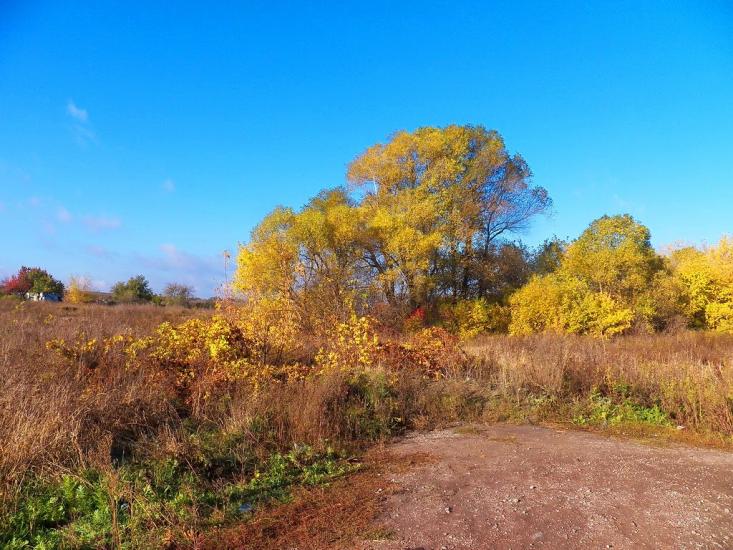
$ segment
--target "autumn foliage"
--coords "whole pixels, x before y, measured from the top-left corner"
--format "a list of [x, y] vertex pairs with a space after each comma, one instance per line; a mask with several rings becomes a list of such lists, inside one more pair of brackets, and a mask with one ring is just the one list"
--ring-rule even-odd
[[[115, 286], [116, 307], [86, 303], [89, 290], [83, 279], [71, 278], [65, 304], [29, 304], [13, 299], [0, 301], [0, 321], [5, 330], [0, 346], [0, 544], [13, 548], [38, 547], [197, 548], [219, 530], [246, 521], [261, 508], [289, 498], [292, 486], [325, 484], [356, 469], [353, 458], [368, 446], [400, 433], [466, 421], [552, 421], [601, 430], [636, 430], [664, 438], [733, 446], [733, 241], [724, 237], [716, 246], [677, 248], [661, 254], [652, 247], [650, 230], [630, 215], [602, 216], [570, 243], [553, 239], [532, 250], [515, 239], [516, 233], [552, 204], [544, 188], [532, 185], [530, 168], [519, 155], [508, 153], [499, 134], [481, 127], [451, 126], [402, 132], [360, 154], [348, 167], [349, 187], [323, 191], [298, 210], [281, 207], [267, 215], [240, 249], [234, 281], [214, 311], [188, 309], [190, 289], [171, 284], [164, 307], [151, 304], [152, 291], [142, 275]], [[5, 293], [21, 293], [49, 281], [46, 272], [25, 268], [2, 284]]]
[[59, 296], [63, 294], [64, 287], [63, 283], [57, 280], [46, 271], [40, 268], [31, 268], [22, 266], [16, 274], [9, 277], [0, 282], [0, 293], [11, 295], [23, 295], [28, 292], [39, 293], [53, 293]]
[[673, 251], [667, 256], [658, 255], [651, 246], [649, 230], [627, 215], [599, 218], [564, 251], [557, 268], [550, 273], [536, 276], [510, 298], [512, 320], [509, 328], [512, 335], [551, 331], [607, 337], [633, 330], [652, 332], [685, 326], [732, 333], [731, 315], [733, 311], [732, 288], [733, 258], [729, 239], [723, 238], [718, 246], [699, 249], [689, 247]]
[[520, 335], [546, 331], [607, 337], [633, 332], [655, 332], [688, 327], [726, 331], [731, 329], [733, 262], [730, 241], [724, 238], [717, 247], [680, 249], [664, 256], [652, 248], [650, 230], [630, 215], [604, 216], [592, 222], [572, 243], [550, 240], [533, 250], [515, 240], [518, 232], [552, 205], [546, 190], [531, 183], [531, 171], [521, 156], [509, 154], [500, 135], [483, 127], [451, 126], [396, 133], [388, 142], [369, 147], [348, 166], [348, 187], [322, 191], [300, 210], [278, 207], [253, 230], [250, 241], [240, 248], [233, 289], [254, 303], [263, 299], [287, 300], [307, 333], [316, 333], [348, 319], [352, 311], [387, 321], [398, 330], [412, 331], [428, 325], [441, 325], [466, 340], [487, 332]]
[[[499, 133], [481, 127], [453, 126], [396, 133], [387, 143], [370, 147], [350, 164], [347, 175], [350, 187], [324, 190], [299, 211], [288, 208], [277, 208], [253, 230], [250, 242], [240, 248], [234, 288], [248, 296], [282, 296], [292, 300], [305, 324], [317, 329], [318, 324], [329, 325], [348, 318], [350, 305], [363, 312], [385, 303], [407, 315], [419, 307], [433, 313], [443, 300], [486, 299], [495, 302], [501, 299], [516, 272], [514, 259], [523, 257], [523, 250], [512, 246], [506, 237], [525, 226], [532, 217], [547, 210], [551, 203], [545, 189], [531, 184], [531, 172], [522, 157], [509, 154]], [[521, 284], [523, 273], [514, 278]]]

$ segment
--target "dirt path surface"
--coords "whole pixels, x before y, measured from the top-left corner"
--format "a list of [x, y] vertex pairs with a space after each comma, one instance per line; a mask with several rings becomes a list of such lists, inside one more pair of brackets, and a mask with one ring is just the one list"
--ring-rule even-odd
[[586, 433], [527, 426], [495, 426], [441, 431], [407, 437], [390, 448], [398, 457], [425, 453], [427, 459], [414, 467], [389, 475], [398, 489], [387, 498], [381, 523], [390, 535], [387, 540], [364, 542], [361, 548], [375, 550], [409, 549], [596, 548], [733, 548], [733, 453], [683, 447], [658, 447]]

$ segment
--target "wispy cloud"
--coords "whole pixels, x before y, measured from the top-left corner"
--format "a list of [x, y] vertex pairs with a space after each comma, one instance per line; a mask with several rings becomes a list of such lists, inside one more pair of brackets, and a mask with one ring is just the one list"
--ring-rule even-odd
[[88, 123], [88, 114], [87, 110], [79, 107], [75, 104], [73, 100], [69, 100], [67, 103], [67, 113], [73, 118], [83, 123]]
[[117, 217], [99, 216], [86, 216], [83, 220], [84, 224], [92, 231], [97, 232], [104, 230], [110, 230], [119, 228], [122, 224], [121, 220]]
[[36, 207], [40, 206], [41, 202], [42, 202], [40, 198], [41, 197], [33, 196], [28, 199], [28, 205], [35, 208]]
[[79, 145], [84, 147], [91, 143], [96, 142], [96, 135], [91, 126], [88, 111], [76, 105], [73, 100], [68, 100], [66, 109], [67, 113], [73, 120], [72, 129], [74, 137]]
[[48, 237], [54, 236], [56, 233], [56, 228], [54, 224], [47, 220], [41, 222], [41, 229], [43, 234]]
[[143, 268], [158, 273], [156, 279], [160, 279], [161, 283], [173, 281], [189, 284], [195, 287], [197, 293], [202, 293], [206, 295], [213, 295], [217, 288], [223, 281], [219, 259], [215, 256], [200, 256], [186, 252], [171, 244], [164, 244], [159, 247], [160, 255], [153, 256], [139, 255], [135, 258]]
[[216, 268], [215, 260], [208, 258], [203, 258], [186, 252], [181, 250], [172, 244], [164, 244], [159, 247], [164, 257], [158, 263], [158, 267], [162, 269], [172, 269], [211, 270]]
[[100, 245], [91, 244], [85, 247], [86, 252], [90, 255], [99, 258], [103, 258], [107, 259], [111, 258], [116, 255], [114, 252]]
[[69, 223], [73, 217], [69, 211], [64, 207], [62, 206], [57, 209], [57, 220], [63, 223]]
[[165, 192], [170, 193], [174, 192], [176, 187], [175, 183], [172, 179], [168, 178], [162, 184], [162, 188]]

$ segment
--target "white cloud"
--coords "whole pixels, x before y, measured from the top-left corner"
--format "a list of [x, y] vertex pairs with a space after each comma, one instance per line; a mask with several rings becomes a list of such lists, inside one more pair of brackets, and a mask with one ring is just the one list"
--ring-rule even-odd
[[137, 255], [136, 259], [143, 268], [153, 272], [151, 282], [158, 282], [162, 284], [173, 281], [193, 285], [197, 292], [208, 296], [214, 294], [217, 288], [223, 281], [223, 274], [219, 259], [215, 256], [200, 256], [183, 251], [172, 244], [164, 244], [159, 247], [160, 254], [155, 256]]
[[174, 189], [176, 188], [175, 183], [172, 179], [168, 178], [163, 182], [162, 186], [163, 190], [169, 193], [171, 193], [176, 190]]
[[116, 217], [98, 216], [86, 216], [83, 221], [86, 226], [91, 230], [96, 232], [104, 230], [117, 229], [123, 224], [120, 219]]
[[75, 104], [73, 100], [69, 100], [67, 103], [67, 113], [73, 118], [83, 123], [88, 123], [88, 114], [87, 110], [79, 107]]
[[33, 196], [28, 199], [28, 204], [32, 207], [36, 207], [40, 206], [41, 202], [40, 198], [36, 196]]
[[90, 244], [85, 247], [86, 252], [90, 255], [99, 258], [104, 258], [109, 259], [118, 255], [114, 252], [102, 246], [98, 245]]
[[62, 206], [58, 208], [57, 213], [57, 220], [63, 223], [67, 223], [71, 221], [72, 220], [72, 216], [70, 212], [65, 208]]
[[182, 251], [172, 244], [162, 244], [160, 249], [164, 256], [164, 260], [160, 264], [161, 267], [169, 269], [197, 269], [206, 265], [206, 262], [200, 258]]
[[85, 147], [90, 143], [96, 142], [96, 135], [91, 126], [87, 110], [79, 107], [71, 99], [67, 103], [67, 114], [73, 119], [72, 130], [75, 139], [81, 147]]

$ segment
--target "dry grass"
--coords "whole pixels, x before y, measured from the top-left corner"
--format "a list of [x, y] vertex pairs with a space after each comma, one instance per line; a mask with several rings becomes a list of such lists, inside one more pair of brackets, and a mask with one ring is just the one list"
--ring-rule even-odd
[[708, 333], [684, 332], [672, 335], [630, 336], [607, 341], [584, 337], [547, 335], [527, 337], [486, 337], [470, 343], [465, 349], [476, 359], [473, 371], [503, 395], [518, 398], [530, 393], [563, 399], [586, 396], [595, 388], [603, 394], [618, 399], [629, 399], [641, 405], [652, 406], [656, 404], [679, 424], [697, 431], [733, 435], [733, 335]]
[[360, 471], [329, 486], [302, 488], [295, 492], [290, 502], [269, 507], [261, 511], [249, 522], [207, 533], [198, 538], [190, 546], [206, 550], [220, 550], [232, 548], [266, 550], [278, 550], [283, 548], [326, 549], [352, 548], [355, 541], [389, 538], [390, 533], [378, 524], [383, 502], [399, 488], [390, 478], [390, 474], [404, 471], [415, 466], [433, 462], [435, 458], [424, 453], [401, 456], [399, 460], [381, 447], [377, 447], [366, 453]]
[[123, 357], [112, 364], [100, 364], [91, 369], [64, 369], [46, 348], [46, 342], [57, 337], [72, 341], [81, 332], [87, 337], [100, 339], [117, 334], [143, 335], [165, 320], [183, 320], [193, 314], [206, 314], [199, 311], [149, 306], [104, 306], [94, 305], [72, 306], [2, 300], [0, 304], [0, 326], [4, 327], [0, 347], [0, 439], [3, 443], [3, 451], [0, 455], [0, 495], [20, 482], [28, 472], [60, 471], [85, 466], [99, 460], [109, 462], [110, 447], [123, 444], [126, 437], [152, 430], [177, 417], [168, 398], [169, 392], [158, 383], [154, 374], [145, 370], [130, 370], [123, 368]]
[[[72, 342], [81, 332], [88, 339], [123, 334], [141, 338], [163, 322], [209, 315], [206, 311], [144, 306], [67, 306], [63, 304], [22, 304], [0, 301], [0, 442], [0, 502], [11, 503], [26, 479], [56, 479], [59, 475], [93, 468], [114, 481], [119, 457], [151, 462], [175, 459], [212, 488], [247, 480], [254, 468], [272, 454], [306, 443], [318, 451], [334, 448], [356, 454], [407, 429], [427, 429], [465, 421], [521, 420], [575, 422], [577, 418], [591, 419], [587, 426], [598, 427], [598, 414], [612, 431], [650, 436], [662, 430], [688, 442], [733, 442], [733, 336], [686, 332], [674, 335], [632, 336], [606, 341], [571, 336], [483, 337], [464, 345], [465, 355], [448, 345], [431, 348], [431, 341], [414, 340], [412, 348], [401, 346], [402, 336], [383, 344], [375, 367], [354, 378], [353, 374], [333, 373], [290, 383], [277, 382], [258, 392], [246, 385], [224, 384], [199, 407], [189, 407], [171, 382], [170, 375], [152, 360], [129, 369], [123, 355], [109, 354], [101, 361], [84, 360], [78, 366], [60, 362], [45, 343], [58, 337]], [[220, 536], [235, 547], [316, 547], [337, 544], [363, 533], [379, 502], [370, 496], [378, 467], [367, 462], [366, 470], [328, 488], [298, 489], [292, 502], [256, 513], [254, 521], [232, 526], [222, 520], [215, 536], [205, 534], [213, 521], [196, 506], [187, 507], [184, 522], [166, 508], [145, 518], [137, 545], [161, 545], [165, 532], [171, 544], [183, 545], [198, 540], [207, 548]]]

